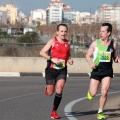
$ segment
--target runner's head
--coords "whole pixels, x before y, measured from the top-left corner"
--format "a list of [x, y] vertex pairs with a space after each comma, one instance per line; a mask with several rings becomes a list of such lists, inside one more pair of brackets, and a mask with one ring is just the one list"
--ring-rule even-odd
[[57, 27], [57, 31], [59, 31], [59, 28], [62, 26], [66, 27], [68, 32], [68, 26], [65, 24], [58, 24]]
[[103, 23], [102, 26], [107, 26], [107, 32], [111, 32], [110, 33], [109, 37], [111, 35], [112, 31], [112, 25], [109, 23]]
[[65, 40], [67, 36], [68, 30], [68, 26], [65, 24], [59, 24], [57, 27], [57, 35], [61, 40]]
[[108, 40], [110, 35], [111, 35], [112, 31], [112, 25], [109, 23], [103, 23], [100, 29], [100, 39], [103, 41]]

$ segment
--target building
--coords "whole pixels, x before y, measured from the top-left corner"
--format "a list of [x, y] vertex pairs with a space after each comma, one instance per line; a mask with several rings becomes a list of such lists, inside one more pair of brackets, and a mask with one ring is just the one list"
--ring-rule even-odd
[[5, 11], [0, 11], [0, 24], [7, 24], [7, 12]]
[[120, 29], [120, 4], [115, 4], [107, 5], [109, 4], [105, 4], [101, 6], [100, 6], [98, 10], [96, 12], [96, 20], [98, 20], [98, 22], [109, 22], [113, 24], [113, 23], [117, 24], [117, 25]]
[[5, 6], [0, 6], [0, 11], [6, 11], [7, 13], [7, 17], [8, 21], [6, 22], [13, 24], [15, 24], [17, 19], [17, 16], [18, 8], [13, 5], [15, 4], [8, 4]]
[[74, 9], [73, 11], [71, 7], [60, 0], [51, 0], [51, 2], [48, 6], [46, 10], [46, 23], [49, 24], [53, 22], [60, 23], [62, 22], [67, 23], [74, 23], [76, 14], [75, 13]]
[[35, 20], [38, 19], [38, 18], [43, 20], [46, 19], [46, 11], [42, 9], [36, 9], [38, 10], [31, 11], [31, 15], [30, 15], [34, 21]]
[[71, 24], [75, 23], [76, 13], [76, 11], [75, 11], [69, 6], [65, 4], [64, 6], [65, 6], [63, 9], [63, 22], [66, 23], [70, 23], [68, 24], [72, 23]]
[[46, 11], [42, 9], [36, 9], [38, 10], [31, 11], [31, 13], [29, 19], [29, 23], [32, 23], [33, 21], [36, 22], [40, 22], [41, 25], [46, 24]]
[[95, 23], [95, 15], [88, 12], [79, 12], [78, 14], [77, 12], [76, 19], [76, 24], [82, 25], [83, 24], [90, 24]]
[[18, 22], [23, 23], [28, 23], [28, 19], [26, 15], [21, 11], [18, 13], [17, 20]]
[[48, 24], [54, 22], [62, 22], [62, 18], [63, 12], [62, 14], [63, 10], [63, 3], [57, 0], [51, 0], [51, 2], [48, 6], [46, 10], [46, 23]]

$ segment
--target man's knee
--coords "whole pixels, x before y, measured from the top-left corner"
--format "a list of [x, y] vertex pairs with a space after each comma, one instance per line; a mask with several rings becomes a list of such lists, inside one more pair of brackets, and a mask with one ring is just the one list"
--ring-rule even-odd
[[56, 87], [56, 93], [57, 93], [61, 94], [63, 90], [63, 86], [59, 86], [61, 87]]
[[62, 89], [56, 89], [56, 93], [62, 94], [60, 93], [62, 93]]
[[101, 96], [106, 97], [108, 92], [108, 90], [107, 89], [103, 89], [102, 91], [101, 89]]

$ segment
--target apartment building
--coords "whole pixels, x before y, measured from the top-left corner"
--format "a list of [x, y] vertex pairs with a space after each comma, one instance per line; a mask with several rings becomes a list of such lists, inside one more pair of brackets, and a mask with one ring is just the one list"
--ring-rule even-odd
[[113, 24], [113, 23], [117, 24], [120, 29], [120, 4], [113, 4], [107, 5], [109, 4], [105, 4], [101, 6], [100, 6], [98, 10], [96, 12], [96, 16], [97, 18], [95, 19], [99, 21], [97, 22], [109, 22]]
[[74, 11], [71, 7], [67, 5], [63, 10], [63, 22], [66, 23], [73, 24], [77, 21], [75, 21], [76, 15], [76, 11]]
[[46, 23], [46, 11], [42, 9], [36, 9], [38, 10], [31, 11], [29, 19], [29, 21], [30, 25], [33, 21], [38, 22], [40, 22], [41, 25], [45, 25]]
[[60, 0], [51, 0], [51, 2], [48, 6], [46, 10], [46, 20], [47, 24], [49, 24], [53, 22], [62, 23], [60, 22], [69, 23], [75, 23], [76, 12], [74, 10], [73, 11], [71, 7]]
[[48, 6], [46, 10], [46, 20], [47, 24], [54, 22], [62, 22], [62, 19], [63, 15], [62, 17], [63, 13], [63, 6], [61, 2], [59, 1], [55, 1], [55, 0], [51, 2]]
[[26, 15], [21, 11], [18, 13], [17, 20], [18, 22], [23, 23], [28, 23], [28, 19]]
[[13, 5], [15, 4], [8, 4], [5, 6], [0, 6], [0, 11], [6, 11], [7, 13], [7, 18], [9, 23], [14, 24], [16, 23], [17, 17], [18, 8]]
[[91, 12], [78, 12], [76, 16], [76, 24], [82, 25], [83, 24], [90, 24], [95, 23], [95, 15], [90, 13]]
[[0, 11], [0, 24], [7, 24], [7, 12], [5, 11]]

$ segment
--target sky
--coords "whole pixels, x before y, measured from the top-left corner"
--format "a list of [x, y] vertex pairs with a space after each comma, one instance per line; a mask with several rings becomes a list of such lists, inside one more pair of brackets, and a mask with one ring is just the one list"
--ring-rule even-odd
[[[95, 10], [97, 10], [99, 6], [103, 5], [104, 4], [113, 4], [115, 3], [120, 4], [120, 0], [60, 0], [63, 2], [67, 4], [72, 8], [74, 9], [72, 10], [83, 12], [90, 12], [94, 14], [95, 12]], [[52, 1], [50, 0], [0, 0], [0, 5], [6, 6], [4, 5], [13, 3], [16, 7], [17, 7], [20, 9], [18, 10], [23, 12], [28, 16], [30, 15], [30, 11], [32, 11], [38, 9], [43, 9], [45, 10], [50, 2]]]

